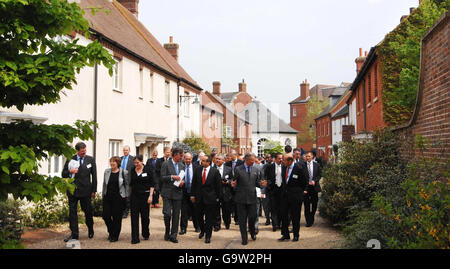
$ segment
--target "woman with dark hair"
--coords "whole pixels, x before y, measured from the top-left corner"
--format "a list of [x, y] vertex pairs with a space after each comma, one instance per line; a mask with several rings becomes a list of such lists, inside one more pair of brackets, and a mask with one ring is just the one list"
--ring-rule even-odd
[[150, 220], [149, 212], [153, 197], [154, 186], [155, 184], [153, 174], [152, 166], [143, 165], [143, 155], [137, 155], [134, 160], [134, 169], [131, 170], [130, 190], [131, 190], [130, 200], [131, 214], [132, 238], [131, 243], [136, 244], [140, 242], [139, 237], [139, 214], [141, 215], [142, 235], [144, 240], [148, 240], [150, 236], [149, 226]]
[[125, 200], [128, 195], [129, 187], [129, 176], [127, 171], [120, 168], [121, 160], [119, 157], [112, 157], [110, 160], [110, 168], [106, 169], [104, 173], [104, 178], [102, 194], [103, 198], [103, 217], [109, 234], [108, 239], [110, 242], [114, 242], [118, 241], [121, 229], [122, 219], [122, 214], [125, 204]]

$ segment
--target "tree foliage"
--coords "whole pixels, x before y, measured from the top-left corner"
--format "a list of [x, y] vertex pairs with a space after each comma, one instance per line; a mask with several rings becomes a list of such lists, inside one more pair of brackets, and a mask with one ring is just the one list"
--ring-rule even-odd
[[408, 17], [399, 24], [399, 26], [388, 34], [378, 47], [382, 66], [381, 73], [383, 88], [383, 98], [384, 120], [390, 125], [399, 125], [404, 123], [409, 120], [414, 110], [419, 81], [421, 40], [424, 34], [450, 6], [450, 0], [439, 1], [437, 0], [424, 0]]
[[[111, 74], [114, 61], [109, 53], [97, 40], [85, 45], [78, 45], [79, 39], [71, 39], [68, 35], [75, 31], [89, 37], [89, 23], [83, 16], [84, 12], [76, 3], [70, 3], [65, 0], [0, 0], [0, 107], [15, 107], [22, 112], [25, 105], [43, 105], [60, 101], [60, 94], [63, 89], [71, 89], [76, 80], [76, 76], [82, 68], [96, 64], [104, 64]], [[73, 125], [33, 125], [29, 120], [8, 124], [0, 124], [0, 200], [5, 200], [8, 194], [13, 194], [15, 198], [22, 197], [36, 201], [54, 196], [58, 191], [62, 192], [75, 189], [70, 180], [38, 174], [39, 162], [49, 158], [49, 154], [63, 155], [69, 158], [75, 151], [68, 145], [77, 137], [83, 140], [93, 139], [92, 128], [97, 124], [87, 121], [78, 121]]]
[[264, 143], [264, 153], [267, 154], [283, 153], [284, 152], [284, 148], [280, 141], [268, 140], [267, 139]]
[[318, 95], [312, 95], [307, 104], [307, 112], [304, 120], [301, 126], [301, 132], [297, 136], [297, 144], [300, 145], [308, 143], [315, 141], [316, 137], [316, 128], [315, 119], [329, 104], [329, 99], [321, 100]]
[[182, 142], [185, 144], [189, 145], [192, 149], [196, 151], [201, 150], [206, 154], [210, 154], [211, 152], [211, 148], [207, 143], [203, 141], [201, 137], [196, 136], [193, 132], [191, 132], [184, 138]]

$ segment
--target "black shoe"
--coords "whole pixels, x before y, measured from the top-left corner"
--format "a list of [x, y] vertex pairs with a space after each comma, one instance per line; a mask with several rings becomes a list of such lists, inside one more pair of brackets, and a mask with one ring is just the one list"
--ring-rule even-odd
[[204, 235], [204, 232], [201, 232], [199, 235], [199, 239], [202, 239]]
[[111, 238], [110, 241], [111, 243], [116, 242], [119, 240], [116, 238]]
[[255, 242], [256, 238], [256, 234], [252, 234], [251, 236], [252, 240], [254, 240]]
[[149, 241], [149, 237], [143, 237], [143, 239], [147, 241], [148, 239]]
[[88, 232], [88, 238], [91, 239], [94, 237], [94, 231], [92, 230]]
[[274, 227], [272, 228], [273, 232], [276, 232], [278, 230], [276, 229], [278, 228]]
[[200, 232], [200, 229], [199, 228], [195, 228], [195, 232], [198, 233]]
[[225, 227], [227, 230], [230, 229], [230, 225], [228, 224], [226, 225], [225, 226]]
[[296, 238], [295, 235], [292, 241], [294, 242], [299, 240], [299, 239], [298, 235]]
[[310, 223], [306, 224], [306, 227], [311, 227], [312, 225], [313, 224]]
[[242, 245], [247, 245], [248, 243], [248, 241], [247, 240], [243, 240], [242, 243]]
[[211, 243], [211, 239], [209, 238], [205, 238], [205, 243], [207, 244]]
[[277, 240], [281, 242], [283, 241], [288, 240], [290, 240], [290, 237], [283, 236]]
[[174, 243], [178, 243], [178, 240], [176, 238], [172, 237], [168, 240]]
[[67, 242], [71, 240], [77, 240], [80, 238], [77, 236], [72, 235], [68, 236], [68, 237], [64, 239], [64, 242]]
[[266, 226], [271, 224], [271, 223], [268, 219], [265, 223]]
[[235, 225], [239, 225], [239, 221], [238, 223], [236, 220]]
[[164, 236], [164, 240], [167, 241], [169, 241], [170, 237], [170, 235], [169, 234], [165, 234]]
[[125, 219], [128, 217], [128, 213], [127, 212], [123, 214], [122, 218]]
[[140, 240], [133, 240], [132, 239], [131, 244], [136, 244], [140, 243]]
[[220, 229], [220, 227], [214, 227], [214, 232], [218, 232]]
[[179, 233], [181, 235], [186, 234], [186, 230], [182, 229]]

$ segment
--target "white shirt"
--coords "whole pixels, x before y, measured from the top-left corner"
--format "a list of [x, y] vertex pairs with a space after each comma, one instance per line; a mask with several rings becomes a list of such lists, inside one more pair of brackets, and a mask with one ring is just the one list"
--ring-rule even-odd
[[219, 167], [220, 166], [215, 167], [219, 170], [221, 177], [223, 177], [223, 165]]
[[[209, 166], [206, 168], [206, 172], [205, 180], [206, 182], [206, 179], [208, 176], [211, 166]], [[203, 167], [202, 166], [202, 171], [201, 176], [202, 174], [202, 178], [203, 180], [203, 175], [205, 168]]]
[[282, 168], [281, 164], [279, 165], [275, 163], [276, 172], [275, 170], [276, 178], [276, 184], [279, 188], [281, 186], [282, 182]]

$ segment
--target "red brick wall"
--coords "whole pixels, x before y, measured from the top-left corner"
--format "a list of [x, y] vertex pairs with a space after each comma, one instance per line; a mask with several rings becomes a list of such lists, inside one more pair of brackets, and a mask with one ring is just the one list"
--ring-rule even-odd
[[253, 101], [252, 97], [247, 93], [245, 92], [241, 92], [236, 95], [236, 98], [233, 102], [233, 106], [237, 112], [238, 113], [242, 112], [245, 107]]
[[[325, 116], [321, 118], [316, 120], [316, 129], [317, 151], [318, 155], [326, 160], [328, 160], [329, 156], [331, 153], [329, 148], [332, 144], [332, 134], [331, 117], [329, 116]], [[325, 147], [324, 152], [322, 152], [318, 149], [321, 147]]]
[[450, 103], [449, 41], [450, 32], [449, 21], [449, 11], [425, 34], [422, 43], [421, 60], [418, 95], [415, 110], [410, 123], [397, 129], [401, 141], [405, 141], [409, 140], [411, 144], [405, 144], [402, 151], [403, 155], [408, 158], [419, 153], [416, 149], [415, 153], [412, 149], [411, 143], [416, 135], [421, 135], [431, 143], [428, 148], [424, 153], [425, 157], [432, 158], [436, 156], [444, 162], [450, 157]]
[[[373, 132], [377, 129], [387, 127], [383, 119], [383, 109], [381, 91], [382, 86], [380, 74], [380, 68], [381, 68], [379, 59], [377, 58], [366, 73], [364, 77], [354, 94], [354, 98], [356, 98], [356, 109], [357, 113], [356, 117], [357, 123], [357, 128], [356, 133], [364, 132], [364, 95], [365, 97], [366, 119], [366, 131]], [[365, 87], [365, 95], [364, 94], [364, 85]]]
[[[290, 107], [290, 126], [296, 130], [299, 131], [299, 134], [303, 133], [310, 130], [305, 130], [301, 127], [304, 122], [306, 114], [307, 114], [307, 103], [301, 103], [299, 104], [291, 104]], [[305, 143], [302, 143], [298, 145], [298, 147], [308, 151], [312, 149], [313, 148], [314, 140], [313, 142], [312, 140]], [[294, 107], [296, 110], [296, 117], [294, 117], [293, 112]]]

